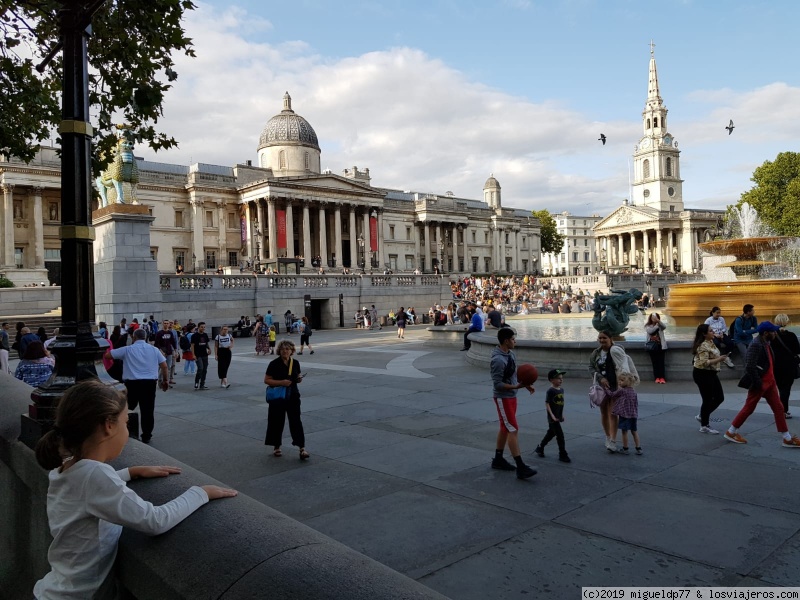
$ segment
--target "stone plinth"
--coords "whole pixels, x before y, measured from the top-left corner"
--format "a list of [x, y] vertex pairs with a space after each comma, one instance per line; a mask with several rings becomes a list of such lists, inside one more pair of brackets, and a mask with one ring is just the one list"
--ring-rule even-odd
[[161, 296], [157, 266], [150, 254], [150, 225], [154, 220], [145, 205], [113, 204], [92, 212], [92, 222], [96, 232], [96, 240], [94, 244], [96, 321], [106, 321], [109, 325], [117, 324], [122, 317], [130, 318], [137, 314], [151, 315], [160, 312]]

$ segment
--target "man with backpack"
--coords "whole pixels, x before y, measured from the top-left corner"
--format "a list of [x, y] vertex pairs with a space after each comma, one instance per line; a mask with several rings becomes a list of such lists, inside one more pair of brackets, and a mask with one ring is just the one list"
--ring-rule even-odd
[[731, 325], [729, 334], [743, 359], [747, 353], [747, 349], [753, 340], [753, 335], [757, 333], [758, 329], [758, 323], [754, 313], [754, 306], [751, 304], [744, 304], [742, 315], [736, 317]]

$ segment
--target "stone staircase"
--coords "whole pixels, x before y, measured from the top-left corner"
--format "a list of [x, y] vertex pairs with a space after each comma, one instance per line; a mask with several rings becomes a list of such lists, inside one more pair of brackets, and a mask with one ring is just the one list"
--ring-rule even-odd
[[[61, 307], [57, 309], [41, 315], [18, 315], [0, 316], [0, 323], [4, 322], [8, 322], [10, 326], [8, 331], [9, 337], [9, 345], [13, 344], [16, 334], [16, 323], [22, 321], [35, 334], [39, 327], [45, 327], [49, 338], [53, 335], [54, 329], [61, 326], [62, 320]], [[11, 350], [8, 357], [13, 360], [19, 358], [16, 350]]]

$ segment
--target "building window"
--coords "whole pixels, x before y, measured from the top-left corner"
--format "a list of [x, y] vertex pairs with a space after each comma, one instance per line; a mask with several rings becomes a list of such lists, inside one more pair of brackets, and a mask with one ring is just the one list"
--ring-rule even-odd
[[654, 128], [657, 128], [658, 126], [658, 117], [654, 117], [653, 120], [653, 124]]
[[389, 269], [396, 272], [397, 268], [398, 255], [389, 254]]
[[15, 264], [17, 268], [23, 268], [24, 264], [24, 249], [20, 247], [16, 247], [14, 250]]
[[584, 246], [587, 247], [588, 245], [588, 239], [586, 238], [584, 238]]
[[584, 262], [589, 262], [590, 260], [590, 253], [588, 252], [584, 252]]
[[572, 258], [573, 262], [577, 262], [578, 260], [578, 252], [573, 252], [572, 254]]
[[214, 226], [213, 217], [213, 211], [206, 211], [205, 214], [205, 227], [206, 227], [210, 228]]
[[472, 257], [472, 271], [473, 273], [478, 271], [478, 257]]
[[675, 190], [673, 187], [669, 187], [668, 190], [668, 194], [670, 197], [674, 196], [675, 192]]
[[528, 269], [528, 260], [524, 259], [522, 260], [523, 272], [527, 273]]
[[489, 244], [489, 234], [488, 232], [484, 232], [485, 238], [484, 244]]
[[411, 227], [406, 227], [406, 240], [411, 240]]
[[234, 229], [238, 230], [240, 227], [239, 221], [235, 212], [229, 212], [227, 218], [228, 222], [227, 227], [229, 229]]
[[390, 239], [395, 239], [395, 228], [393, 225], [389, 227]]
[[489, 257], [485, 257], [484, 259], [485, 265], [485, 272], [491, 272], [491, 260]]
[[285, 169], [287, 168], [286, 155], [285, 151], [281, 150], [279, 153], [279, 161], [280, 169]]
[[239, 262], [238, 256], [238, 252], [234, 251], [229, 251], [228, 254], [228, 266], [233, 267], [234, 267], [238, 266]]
[[650, 129], [651, 127], [651, 122], [649, 118], [648, 118], [646, 122], [648, 124], [646, 125], [647, 129]]
[[649, 189], [645, 189], [643, 193], [644, 197], [647, 198], [650, 196], [650, 191]]
[[666, 157], [666, 176], [672, 176], [672, 161], [670, 157]]
[[583, 231], [583, 235], [585, 236], [587, 235], [587, 231], [585, 228]]
[[560, 260], [561, 262], [565, 262], [566, 260], [566, 254], [562, 252], [560, 255]]
[[505, 244], [508, 245], [509, 243], [509, 235], [507, 232], [505, 235]]
[[405, 269], [408, 270], [412, 270], [415, 268], [414, 261], [414, 255], [407, 255], [409, 254], [405, 255]]
[[643, 162], [643, 176], [645, 179], [650, 177], [650, 164], [649, 159], [645, 159]]
[[310, 168], [310, 164], [309, 153], [305, 151], [304, 158], [304, 166], [305, 170], [309, 170]]
[[184, 215], [182, 210], [176, 210], [175, 212], [174, 227], [178, 228], [182, 228], [184, 227], [184, 223], [183, 218]]
[[206, 262], [205, 269], [216, 269], [216, 251], [212, 250], [206, 250]]
[[521, 239], [522, 249], [527, 249], [527, 239], [524, 235]]
[[150, 250], [150, 255], [152, 260], [157, 261], [157, 255], [158, 249], [156, 248], [151, 247]]
[[476, 231], [473, 230], [471, 233], [472, 233], [472, 243], [476, 243]]
[[60, 249], [56, 248], [52, 249], [44, 249], [44, 256], [45, 260], [60, 260], [61, 258]]
[[152, 207], [148, 207], [148, 212], [149, 216], [153, 216], [153, 209]]
[[52, 221], [57, 221], [59, 218], [59, 205], [56, 203], [49, 203], [49, 219]]
[[176, 268], [179, 267], [186, 268], [185, 259], [185, 250], [174, 250], [174, 260]]

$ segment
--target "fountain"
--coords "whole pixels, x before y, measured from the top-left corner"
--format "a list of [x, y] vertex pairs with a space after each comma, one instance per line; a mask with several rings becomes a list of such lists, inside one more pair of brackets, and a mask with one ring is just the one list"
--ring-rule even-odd
[[717, 269], [730, 268], [735, 276], [735, 281], [708, 281], [700, 283], [677, 284], [670, 287], [667, 311], [679, 325], [699, 324], [707, 318], [712, 307], [719, 306], [727, 322], [741, 313], [742, 306], [746, 303], [754, 304], [759, 320], [773, 319], [777, 313], [787, 313], [792, 320], [800, 320], [800, 279], [770, 279], [769, 270], [779, 263], [764, 256], [786, 247], [796, 242], [796, 238], [768, 235], [754, 208], [745, 202], [740, 209], [733, 209], [742, 238], [720, 239], [699, 244], [698, 248], [702, 251], [715, 256], [735, 258], [715, 265]]

